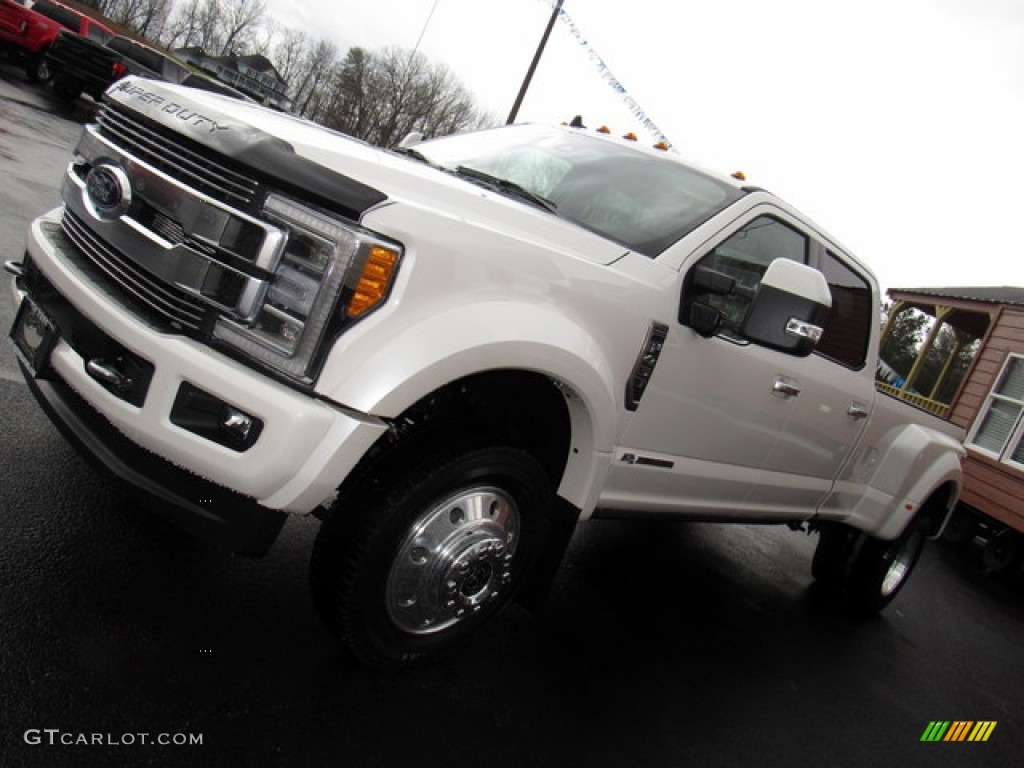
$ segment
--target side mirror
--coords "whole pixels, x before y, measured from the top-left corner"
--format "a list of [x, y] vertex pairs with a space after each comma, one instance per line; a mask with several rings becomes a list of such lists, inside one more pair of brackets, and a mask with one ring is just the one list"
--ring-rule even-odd
[[404, 136], [397, 146], [400, 149], [405, 149], [413, 147], [419, 144], [424, 140], [425, 136], [422, 132], [416, 131], [411, 131]]
[[[693, 272], [692, 290], [698, 293], [726, 297], [735, 296], [750, 302], [755, 298], [756, 291], [743, 285], [732, 276], [699, 264]], [[724, 329], [739, 332], [739, 324], [728, 319], [721, 310], [703, 300], [697, 300], [683, 306], [688, 306], [688, 315], [685, 323], [701, 336], [709, 337]]]
[[751, 342], [789, 354], [803, 357], [811, 353], [822, 336], [824, 323], [832, 304], [830, 289], [823, 275], [811, 267], [786, 259], [777, 259], [770, 264], [763, 277], [751, 304], [740, 326], [740, 334]]

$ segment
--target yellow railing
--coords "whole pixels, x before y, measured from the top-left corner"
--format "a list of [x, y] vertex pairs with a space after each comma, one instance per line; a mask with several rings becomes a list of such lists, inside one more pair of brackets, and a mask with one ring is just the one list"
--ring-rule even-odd
[[877, 389], [882, 392], [910, 403], [917, 407], [927, 411], [941, 418], [945, 418], [949, 405], [935, 400], [930, 399], [915, 393], [899, 389], [883, 382], [877, 381], [875, 383]]

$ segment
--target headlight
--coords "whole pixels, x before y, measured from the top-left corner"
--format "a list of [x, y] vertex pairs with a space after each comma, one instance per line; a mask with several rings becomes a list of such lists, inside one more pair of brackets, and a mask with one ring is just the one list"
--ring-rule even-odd
[[284, 230], [286, 239], [262, 305], [251, 322], [244, 324], [224, 318], [218, 321], [213, 335], [252, 357], [300, 380], [310, 381], [317, 350], [328, 328], [362, 317], [381, 304], [386, 297], [401, 256], [400, 247], [366, 231], [276, 195], [269, 195], [263, 210], [264, 217]]

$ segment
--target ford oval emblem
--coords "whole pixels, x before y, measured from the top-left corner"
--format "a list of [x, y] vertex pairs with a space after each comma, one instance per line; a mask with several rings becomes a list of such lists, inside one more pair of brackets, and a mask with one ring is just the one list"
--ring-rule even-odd
[[84, 195], [86, 206], [94, 217], [101, 220], [115, 219], [126, 213], [131, 204], [131, 183], [123, 169], [112, 164], [101, 164], [92, 168], [86, 176]]

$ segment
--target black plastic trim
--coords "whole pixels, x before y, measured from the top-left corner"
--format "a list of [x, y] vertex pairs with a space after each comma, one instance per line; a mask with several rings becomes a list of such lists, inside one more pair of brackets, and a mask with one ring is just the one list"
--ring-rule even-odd
[[36, 379], [22, 366], [22, 371], [30, 389], [45, 412], [66, 438], [86, 459], [127, 486], [131, 493], [155, 513], [194, 536], [224, 550], [252, 556], [264, 555], [277, 537], [287, 517], [286, 513], [261, 506], [253, 499], [201, 478], [142, 448], [118, 431], [98, 412], [50, 370], [47, 381]]
[[[113, 87], [103, 99], [107, 107], [142, 123], [150, 130], [165, 135], [198, 155], [207, 157], [214, 163], [225, 157], [240, 172], [252, 171], [254, 178], [264, 184], [264, 190], [278, 189], [356, 221], [369, 209], [388, 199], [383, 192], [298, 155], [290, 143], [254, 127], [236, 121], [220, 126], [211, 119], [203, 117], [206, 122], [189, 133], [171, 128], [134, 106], [163, 103], [167, 93], [155, 83], [126, 78]], [[173, 106], [181, 113], [202, 116], [179, 96], [175, 93]], [[256, 199], [249, 210], [255, 213], [262, 205], [262, 199]], [[207, 126], [212, 123], [220, 128], [212, 133]], [[339, 135], [338, 141], [355, 141]], [[190, 125], [181, 121], [181, 127], [188, 129]]]

